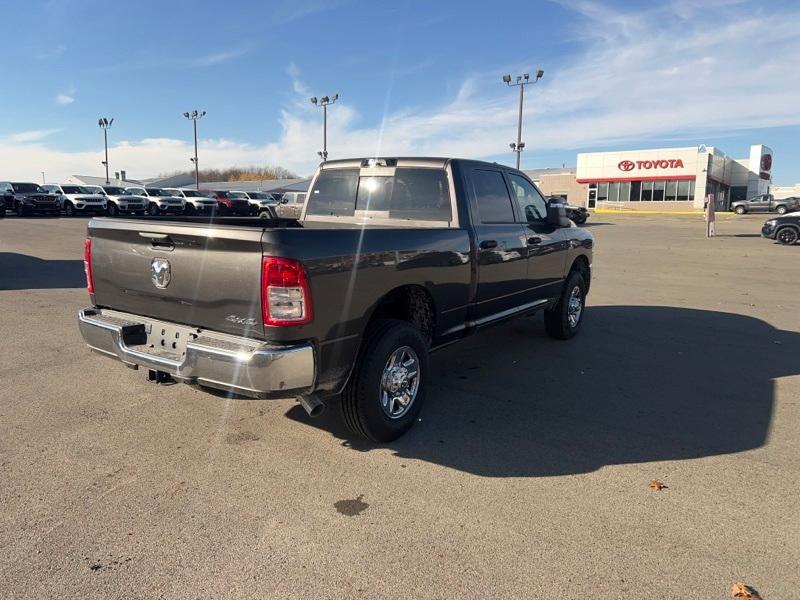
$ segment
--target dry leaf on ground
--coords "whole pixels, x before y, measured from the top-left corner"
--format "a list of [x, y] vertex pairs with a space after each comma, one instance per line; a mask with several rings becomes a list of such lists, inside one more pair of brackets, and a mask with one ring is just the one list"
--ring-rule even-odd
[[749, 586], [741, 582], [736, 582], [731, 589], [731, 598], [739, 598], [745, 600], [763, 600], [756, 590]]
[[668, 487], [667, 485], [660, 481], [656, 480], [652, 480], [649, 484], [649, 488], [659, 491], [663, 489], [667, 489]]

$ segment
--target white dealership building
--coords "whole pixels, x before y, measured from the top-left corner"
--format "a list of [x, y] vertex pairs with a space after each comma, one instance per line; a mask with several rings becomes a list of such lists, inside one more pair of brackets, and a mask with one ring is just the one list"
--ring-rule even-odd
[[585, 205], [589, 208], [628, 208], [640, 210], [703, 210], [706, 197], [711, 196], [719, 210], [726, 210], [732, 200], [745, 199], [769, 191], [771, 183], [772, 150], [764, 145], [751, 145], [749, 158], [732, 159], [714, 146], [699, 146], [611, 152], [578, 153], [575, 175], [576, 183], [586, 185]]

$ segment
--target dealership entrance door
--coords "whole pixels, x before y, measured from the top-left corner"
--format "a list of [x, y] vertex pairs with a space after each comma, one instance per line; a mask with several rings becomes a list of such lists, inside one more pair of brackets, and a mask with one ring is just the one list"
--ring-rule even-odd
[[592, 183], [588, 185], [587, 206], [588, 209], [595, 209], [597, 201], [597, 183]]

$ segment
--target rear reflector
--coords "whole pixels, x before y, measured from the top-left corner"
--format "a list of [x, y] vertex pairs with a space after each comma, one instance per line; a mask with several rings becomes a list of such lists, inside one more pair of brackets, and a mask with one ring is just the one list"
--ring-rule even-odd
[[89, 294], [95, 294], [93, 279], [91, 259], [92, 253], [92, 243], [90, 238], [86, 238], [85, 243], [84, 266], [87, 284], [87, 290]]
[[311, 299], [307, 275], [302, 263], [290, 259], [271, 257], [264, 257], [262, 261], [262, 308], [264, 324], [270, 326], [283, 326], [307, 324], [312, 320]]

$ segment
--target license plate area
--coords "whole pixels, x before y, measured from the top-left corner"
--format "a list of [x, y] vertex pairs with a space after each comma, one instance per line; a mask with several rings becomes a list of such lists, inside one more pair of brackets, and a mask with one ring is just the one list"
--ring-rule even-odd
[[185, 356], [188, 342], [197, 338], [200, 333], [199, 329], [165, 323], [145, 323], [123, 328], [123, 340], [126, 346], [133, 350], [177, 362], [182, 362]]

